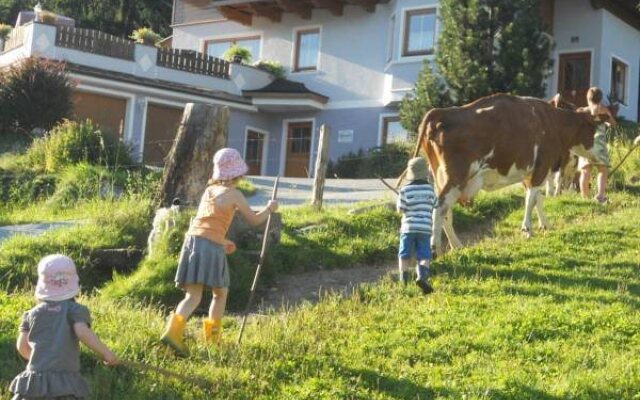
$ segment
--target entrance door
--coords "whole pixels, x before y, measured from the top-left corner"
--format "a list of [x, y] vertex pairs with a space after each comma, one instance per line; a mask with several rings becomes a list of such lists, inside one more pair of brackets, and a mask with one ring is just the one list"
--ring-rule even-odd
[[245, 154], [245, 160], [249, 168], [248, 175], [262, 175], [262, 162], [263, 156], [265, 135], [264, 133], [251, 130], [247, 130], [247, 136]]
[[565, 99], [580, 107], [587, 105], [586, 94], [591, 84], [590, 80], [591, 72], [591, 52], [582, 52], [580, 53], [560, 54], [559, 65], [559, 72], [558, 91]]
[[286, 159], [285, 176], [290, 177], [309, 177], [309, 164], [311, 153], [312, 131], [312, 122], [302, 122], [300, 123], [291, 123], [288, 125], [287, 146]]

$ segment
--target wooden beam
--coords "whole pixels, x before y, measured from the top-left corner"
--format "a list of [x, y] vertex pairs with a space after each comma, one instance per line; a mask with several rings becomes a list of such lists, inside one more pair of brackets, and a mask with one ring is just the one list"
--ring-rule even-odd
[[265, 5], [256, 3], [252, 3], [247, 6], [257, 16], [266, 17], [272, 22], [282, 22], [282, 9], [278, 8], [276, 5], [272, 6]]
[[350, 0], [350, 3], [361, 6], [367, 11], [371, 13], [375, 12], [376, 4], [379, 2], [376, 0]]
[[342, 0], [311, 0], [312, 4], [320, 8], [325, 8], [329, 10], [334, 16], [342, 16], [343, 12], [344, 4]]
[[218, 7], [218, 11], [227, 19], [234, 21], [246, 26], [252, 26], [252, 15], [241, 11], [237, 9], [230, 6], [221, 6], [223, 7]]
[[303, 3], [298, 0], [276, 0], [277, 4], [285, 11], [297, 14], [301, 18], [307, 20], [311, 19], [312, 9], [310, 5]]

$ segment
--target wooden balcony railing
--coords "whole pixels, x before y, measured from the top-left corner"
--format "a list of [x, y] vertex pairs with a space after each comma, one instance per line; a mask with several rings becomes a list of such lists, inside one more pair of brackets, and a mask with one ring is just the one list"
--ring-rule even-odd
[[4, 48], [3, 52], [7, 52], [16, 48], [20, 47], [24, 44], [26, 37], [27, 30], [24, 26], [20, 26], [13, 29], [4, 44]]
[[56, 46], [73, 49], [85, 52], [116, 58], [134, 61], [135, 42], [114, 36], [106, 33], [94, 30], [77, 28], [66, 26], [56, 26]]
[[198, 52], [189, 50], [169, 49], [158, 49], [157, 66], [198, 74], [220, 78], [229, 79], [229, 63], [223, 60]]

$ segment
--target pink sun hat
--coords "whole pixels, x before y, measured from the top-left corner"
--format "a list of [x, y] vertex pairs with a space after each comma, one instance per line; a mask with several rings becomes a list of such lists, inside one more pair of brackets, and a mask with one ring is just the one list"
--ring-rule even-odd
[[35, 296], [38, 300], [47, 301], [61, 301], [70, 299], [74, 297], [80, 292], [79, 281], [75, 265], [72, 259], [64, 255], [58, 254], [45, 256], [38, 264], [38, 280], [35, 292]]
[[224, 148], [219, 150], [215, 153], [213, 161], [214, 165], [213, 172], [213, 179], [215, 180], [228, 181], [246, 174], [248, 170], [248, 167], [237, 150], [230, 148]]

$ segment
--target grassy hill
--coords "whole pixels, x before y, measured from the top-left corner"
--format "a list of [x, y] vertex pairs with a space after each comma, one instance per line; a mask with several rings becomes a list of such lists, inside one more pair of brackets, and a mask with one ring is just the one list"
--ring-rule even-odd
[[[601, 206], [569, 195], [547, 201], [547, 210], [553, 229], [527, 241], [517, 232], [522, 215], [518, 193], [482, 195], [474, 209], [461, 214], [464, 227], [482, 225], [485, 215], [500, 216], [491, 236], [474, 246], [448, 254], [434, 262], [436, 294], [425, 298], [413, 285], [405, 287], [387, 279], [376, 284], [363, 286], [347, 299], [329, 296], [316, 305], [308, 304], [294, 310], [274, 310], [267, 316], [250, 319], [242, 347], [235, 346], [238, 319], [227, 316], [224, 343], [220, 348], [206, 348], [199, 342], [200, 320], [193, 318], [189, 323], [191, 357], [179, 360], [156, 342], [164, 323], [164, 310], [152, 304], [97, 294], [79, 299], [91, 308], [97, 332], [124, 358], [164, 367], [185, 375], [202, 377], [210, 383], [207, 388], [126, 367], [110, 369], [101, 365], [87, 352], [83, 353], [83, 372], [92, 381], [93, 399], [421, 399], [442, 398], [461, 399], [640, 399], [640, 228], [640, 199], [636, 187], [613, 194], [611, 205]], [[0, 294], [0, 359], [0, 396], [7, 397], [8, 382], [24, 365], [12, 348], [20, 314], [32, 305], [31, 294]], [[379, 211], [369, 217], [380, 218]]]

